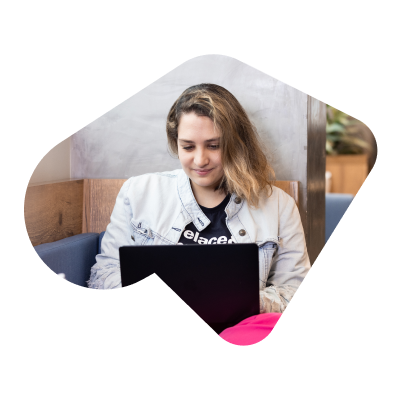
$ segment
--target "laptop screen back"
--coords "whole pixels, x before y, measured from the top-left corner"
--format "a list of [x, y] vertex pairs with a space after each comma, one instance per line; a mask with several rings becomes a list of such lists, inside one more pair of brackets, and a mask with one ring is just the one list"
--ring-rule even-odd
[[148, 246], [129, 246], [120, 248], [120, 257], [122, 286], [127, 286], [135, 283], [155, 273], [189, 306], [208, 324], [218, 333], [250, 316], [259, 314], [259, 282], [258, 249], [256, 244], [223, 244], [221, 245]]

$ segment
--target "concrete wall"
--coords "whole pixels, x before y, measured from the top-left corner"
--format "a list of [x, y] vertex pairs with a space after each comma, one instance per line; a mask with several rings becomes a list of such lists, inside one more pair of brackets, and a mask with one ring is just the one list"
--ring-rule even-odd
[[65, 140], [61, 142], [48, 152], [39, 163], [33, 173], [28, 184], [30, 185], [55, 181], [69, 179], [70, 177], [70, 158], [71, 136]]
[[169, 170], [181, 167], [179, 161], [168, 154], [165, 127], [166, 116], [172, 104], [187, 87], [200, 83], [216, 83], [226, 88], [234, 94], [243, 106], [258, 130], [269, 151], [268, 157], [275, 171], [278, 180], [297, 180], [301, 182], [300, 210], [303, 222], [306, 216], [307, 142], [307, 95], [235, 59], [225, 56], [211, 55], [198, 57], [190, 60], [168, 73], [140, 92], [136, 94], [72, 136], [71, 149], [71, 178], [126, 178], [144, 173]]

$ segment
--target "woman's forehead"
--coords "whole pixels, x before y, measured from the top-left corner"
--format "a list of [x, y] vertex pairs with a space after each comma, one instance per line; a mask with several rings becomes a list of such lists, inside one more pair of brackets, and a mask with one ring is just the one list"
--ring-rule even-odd
[[213, 122], [209, 117], [203, 116], [199, 116], [194, 113], [190, 113], [188, 114], [184, 114], [180, 119], [178, 130], [178, 138], [183, 139], [194, 140], [194, 138], [202, 138], [209, 137], [206, 139], [218, 138], [220, 135], [218, 130]]

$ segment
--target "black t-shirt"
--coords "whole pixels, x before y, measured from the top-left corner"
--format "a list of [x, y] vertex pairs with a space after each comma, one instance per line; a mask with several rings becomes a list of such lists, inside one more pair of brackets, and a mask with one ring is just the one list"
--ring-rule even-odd
[[224, 244], [235, 243], [235, 241], [227, 227], [226, 222], [226, 216], [225, 209], [232, 195], [228, 194], [221, 204], [213, 208], [208, 208], [198, 205], [211, 222], [202, 232], [198, 231], [192, 222], [188, 225], [186, 227], [182, 234], [178, 244]]

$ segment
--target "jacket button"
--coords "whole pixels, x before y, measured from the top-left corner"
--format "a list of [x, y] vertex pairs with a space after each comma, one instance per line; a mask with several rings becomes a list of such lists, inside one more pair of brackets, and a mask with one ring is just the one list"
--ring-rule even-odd
[[239, 235], [241, 236], [245, 236], [246, 232], [244, 229], [242, 229], [239, 231]]
[[236, 204], [240, 204], [241, 202], [241, 198], [237, 197], [236, 197], [234, 201]]

